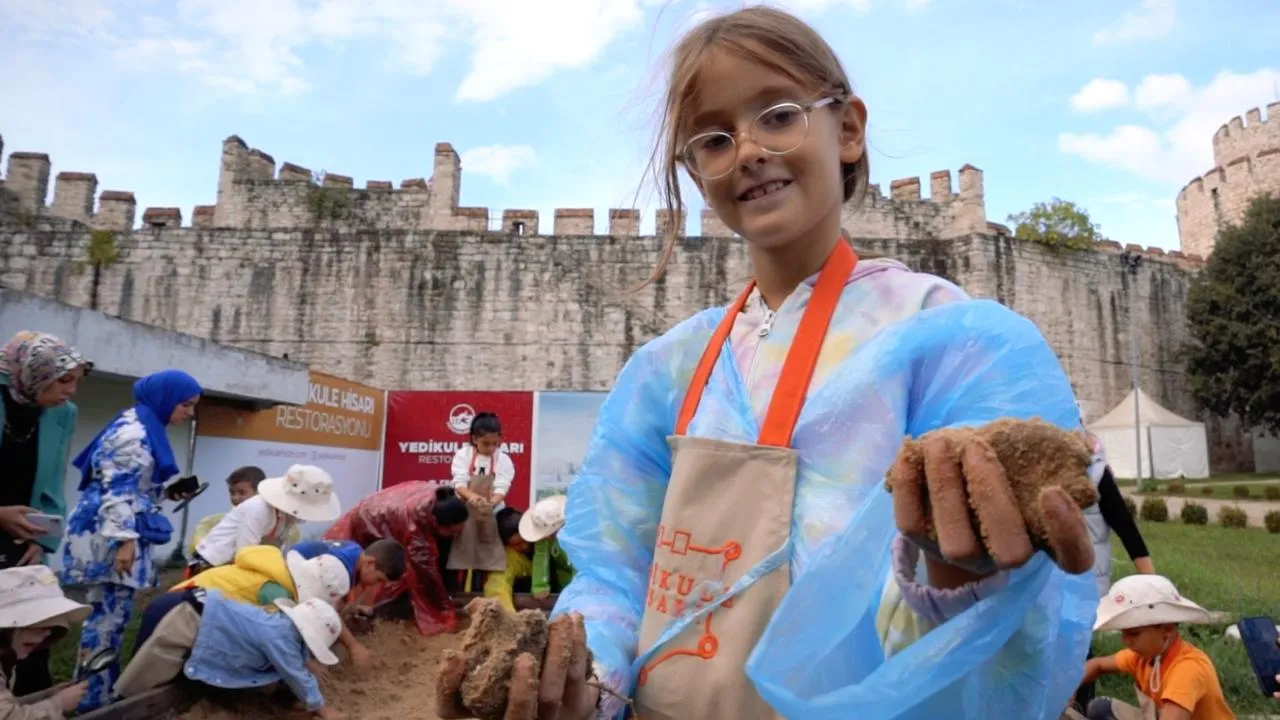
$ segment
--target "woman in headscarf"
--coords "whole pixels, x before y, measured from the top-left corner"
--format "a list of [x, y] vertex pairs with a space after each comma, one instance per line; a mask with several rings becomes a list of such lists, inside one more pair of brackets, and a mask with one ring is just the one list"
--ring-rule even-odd
[[373, 598], [356, 598], [355, 606], [371, 605], [381, 615], [399, 616], [411, 610], [420, 633], [427, 636], [453, 631], [457, 621], [444, 580], [444, 558], [448, 557], [450, 542], [460, 534], [469, 514], [468, 507], [452, 488], [425, 481], [414, 481], [395, 485], [367, 497], [337, 521], [323, 537], [327, 540], [351, 540], [363, 547], [385, 538], [393, 539], [405, 548], [406, 570], [399, 581], [385, 583]]
[[[62, 583], [87, 585], [91, 613], [83, 625], [79, 656], [84, 659], [107, 647], [121, 648], [136, 590], [155, 586], [157, 578], [152, 549], [169, 543], [174, 529], [159, 507], [165, 496], [164, 484], [180, 472], [166, 434], [166, 425], [184, 423], [192, 417], [203, 389], [192, 376], [177, 370], [167, 370], [139, 379], [132, 388], [136, 404], [118, 415], [72, 462], [82, 473], [80, 498], [68, 522], [68, 538], [63, 553]], [[119, 672], [118, 664], [92, 676], [78, 712], [87, 712], [107, 703]]]
[[[0, 467], [0, 569], [40, 564], [47, 553], [57, 552], [62, 535], [49, 535], [26, 517], [31, 512], [65, 517], [64, 488], [65, 473], [77, 419], [77, 407], [69, 400], [92, 365], [79, 352], [52, 335], [31, 331], [18, 332], [0, 351]], [[52, 687], [48, 647], [33, 652], [16, 666], [13, 692], [20, 697]]]

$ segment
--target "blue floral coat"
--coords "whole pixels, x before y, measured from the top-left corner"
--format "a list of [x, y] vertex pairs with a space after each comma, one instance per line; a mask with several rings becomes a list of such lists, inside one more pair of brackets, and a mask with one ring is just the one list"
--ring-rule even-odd
[[81, 494], [74, 510], [69, 517], [67, 540], [64, 546], [62, 582], [68, 584], [118, 584], [137, 589], [156, 586], [157, 574], [153, 561], [153, 548], [144, 542], [138, 541], [136, 559], [131, 573], [125, 576], [114, 571], [113, 563], [116, 552], [125, 541], [139, 539], [135, 527], [135, 514], [160, 507], [163, 485], [152, 483], [154, 461], [146, 432], [135, 411], [131, 409], [126, 411], [107, 428], [91, 461], [94, 478]]

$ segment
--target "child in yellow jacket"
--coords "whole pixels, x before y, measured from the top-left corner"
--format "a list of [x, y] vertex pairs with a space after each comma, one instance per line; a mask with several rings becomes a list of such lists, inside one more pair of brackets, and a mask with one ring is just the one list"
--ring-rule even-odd
[[484, 597], [497, 599], [509, 611], [515, 611], [513, 595], [519, 585], [522, 589], [528, 588], [533, 575], [533, 545], [522, 538], [519, 529], [522, 513], [511, 508], [503, 508], [496, 515], [499, 536], [505, 546], [506, 558], [506, 568], [504, 572], [492, 572], [488, 574], [483, 591]]

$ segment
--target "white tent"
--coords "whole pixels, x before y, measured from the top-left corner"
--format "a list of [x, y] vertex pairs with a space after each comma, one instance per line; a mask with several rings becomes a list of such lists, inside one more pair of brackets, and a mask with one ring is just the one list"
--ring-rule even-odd
[[1136, 478], [1138, 474], [1137, 443], [1141, 441], [1141, 468], [1144, 478], [1209, 478], [1209, 468], [1206, 433], [1203, 423], [1186, 419], [1163, 407], [1139, 389], [1136, 394], [1141, 432], [1135, 433], [1134, 415], [1135, 393], [1131, 393], [1106, 415], [1086, 427], [1102, 442], [1109, 463], [1117, 478]]

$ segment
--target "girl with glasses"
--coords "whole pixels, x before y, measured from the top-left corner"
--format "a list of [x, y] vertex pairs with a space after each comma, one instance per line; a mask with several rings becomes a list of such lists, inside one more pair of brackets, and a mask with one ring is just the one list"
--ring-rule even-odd
[[[755, 275], [730, 307], [703, 311], [642, 348], [629, 360], [603, 406], [587, 457], [570, 490], [560, 540], [578, 575], [559, 598], [540, 682], [543, 710], [561, 718], [618, 717], [627, 705], [644, 720], [1057, 718], [1078, 682], [1098, 593], [1087, 570], [1094, 560], [1084, 519], [1065, 482], [1031, 494], [1027, 513], [1014, 502], [1040, 479], [1004, 472], [990, 446], [904, 441], [934, 430], [1040, 417], [1064, 437], [1079, 427], [1074, 395], [1057, 358], [1033, 324], [993, 301], [972, 301], [956, 285], [885, 259], [859, 259], [839, 226], [843, 206], [860, 202], [868, 188], [867, 110], [830, 47], [813, 29], [784, 11], [754, 7], [704, 21], [675, 47], [656, 160], [667, 208], [681, 217], [680, 173], [688, 173], [709, 207], [745, 242]], [[520, 705], [531, 664], [516, 659], [510, 702]], [[918, 471], [914, 492], [886, 492], [886, 474], [909, 478]], [[1052, 554], [1032, 550], [1032, 522], [1046, 527]], [[1090, 494], [1084, 439], [1077, 436], [1079, 481]], [[465, 677], [461, 657], [446, 660], [440, 677]], [[956, 539], [968, 534], [973, 554], [942, 552]], [[655, 279], [676, 247], [671, 233]]]

